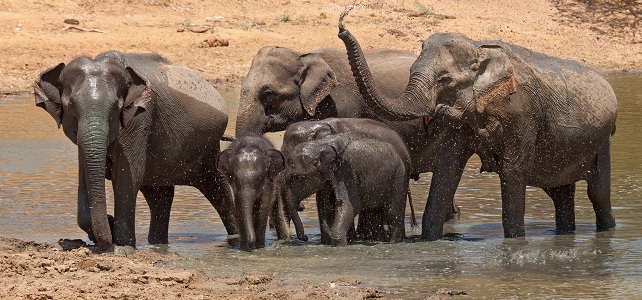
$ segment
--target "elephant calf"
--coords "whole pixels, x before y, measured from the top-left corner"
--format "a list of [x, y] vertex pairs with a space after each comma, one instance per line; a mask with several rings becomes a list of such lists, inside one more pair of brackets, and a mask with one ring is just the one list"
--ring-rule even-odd
[[251, 134], [239, 137], [225, 150], [221, 152], [218, 159], [217, 168], [226, 178], [233, 192], [235, 207], [241, 231], [241, 249], [248, 250], [265, 247], [265, 235], [269, 213], [274, 211], [273, 218], [279, 239], [289, 239], [289, 230], [282, 214], [276, 214], [282, 209], [274, 210], [273, 189], [275, 178], [285, 168], [283, 155], [263, 136]]
[[408, 187], [408, 173], [406, 169], [406, 163], [400, 156], [392, 145], [359, 132], [346, 132], [299, 144], [294, 147], [287, 156], [284, 175], [285, 185], [285, 201], [291, 214], [295, 214], [296, 206], [304, 198], [316, 192], [322, 235], [322, 242], [337, 246], [347, 244], [347, 234], [356, 216], [365, 211], [382, 211], [382, 228], [387, 228], [385, 241], [400, 242], [405, 236], [404, 219], [406, 194]]
[[[349, 132], [358, 132], [371, 138], [391, 144], [397, 153], [404, 162], [404, 166], [407, 172], [411, 172], [412, 166], [409, 151], [398, 133], [383, 123], [373, 120], [365, 118], [325, 118], [327, 119], [312, 121], [302, 121], [289, 125], [284, 135], [283, 144], [281, 150], [283, 155], [287, 157], [293, 148], [300, 143], [319, 139], [331, 135]], [[376, 222], [369, 222], [372, 217], [376, 217], [376, 214], [371, 214], [368, 212], [361, 212], [356, 234], [362, 238], [366, 239], [379, 240], [381, 235], [378, 232]], [[412, 204], [410, 191], [408, 191], [408, 201], [410, 206], [412, 225], [416, 227], [416, 221], [414, 215], [414, 209]], [[302, 227], [297, 227], [297, 231], [303, 231]], [[298, 237], [304, 234], [297, 232]], [[293, 220], [297, 220], [296, 216], [293, 216]]]

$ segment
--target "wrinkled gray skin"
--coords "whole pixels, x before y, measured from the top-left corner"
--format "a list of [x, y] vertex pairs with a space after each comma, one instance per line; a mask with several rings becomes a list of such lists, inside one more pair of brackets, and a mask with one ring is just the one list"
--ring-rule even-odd
[[381, 211], [383, 216], [382, 223], [389, 225], [385, 240], [391, 242], [400, 242], [405, 236], [404, 223], [405, 203], [408, 180], [404, 162], [391, 144], [374, 139], [357, 132], [346, 132], [295, 145], [286, 158], [286, 168], [284, 172], [285, 184], [285, 202], [290, 212], [295, 211], [300, 201], [314, 193], [325, 190], [333, 195], [318, 197], [318, 201], [329, 201], [329, 203], [319, 203], [319, 215], [322, 232], [321, 242], [337, 246], [346, 245], [348, 241], [348, 230], [353, 227], [354, 217], [364, 210]]
[[[236, 127], [236, 133], [251, 132], [260, 134], [284, 130], [292, 123], [307, 120], [319, 120], [331, 117], [348, 118], [369, 118], [383, 122], [397, 132], [403, 140], [411, 156], [411, 178], [417, 180], [420, 173], [432, 171], [437, 152], [445, 134], [445, 126], [441, 126], [427, 118], [415, 118], [411, 120], [398, 122], [382, 118], [374, 111], [370, 109], [361, 95], [352, 75], [345, 50], [324, 48], [309, 52], [299, 52], [291, 49], [278, 47], [264, 47], [258, 51], [242, 84]], [[408, 82], [410, 66], [418, 57], [411, 52], [387, 49], [376, 49], [365, 52], [373, 78], [382, 93], [389, 97], [398, 97], [404, 90]], [[457, 207], [453, 206], [450, 216], [459, 212]]]
[[[142, 192], [150, 208], [151, 217], [148, 239], [150, 244], [166, 244], [168, 240], [168, 226], [175, 185], [189, 185], [198, 188], [217, 210], [229, 234], [237, 234], [238, 230], [231, 206], [231, 195], [227, 185], [216, 169], [216, 158], [219, 152], [219, 142], [226, 127], [228, 116], [225, 101], [216, 90], [193, 70], [173, 63], [156, 54], [124, 54], [114, 50], [97, 55], [95, 59], [83, 56], [74, 59], [66, 65], [62, 63], [43, 72], [36, 81], [35, 88], [36, 105], [45, 109], [63, 128], [65, 135], [78, 146], [79, 157], [78, 224], [102, 250], [109, 249], [113, 243], [120, 246], [135, 246], [135, 203], [138, 190]], [[105, 178], [111, 179], [114, 191], [114, 210], [113, 225], [107, 219], [105, 192]]]
[[[337, 134], [349, 132], [358, 132], [368, 137], [391, 144], [404, 163], [404, 167], [408, 172], [412, 169], [410, 155], [403, 141], [397, 132], [380, 122], [369, 119], [355, 118], [328, 118], [323, 120], [313, 121], [302, 121], [289, 125], [284, 135], [281, 151], [287, 157], [293, 148], [297, 145], [304, 142], [321, 139], [327, 136]], [[361, 212], [359, 219], [359, 223], [357, 231], [358, 235], [367, 239], [377, 240], [380, 235], [375, 228], [380, 228], [375, 224], [369, 224], [371, 219], [368, 213]], [[409, 191], [408, 190], [409, 202], [411, 209], [412, 225], [416, 226], [412, 204]], [[317, 195], [317, 207], [320, 207], [318, 202], [328, 202], [328, 200], [323, 200], [319, 201], [319, 195]], [[322, 192], [321, 195], [330, 195], [326, 192]], [[297, 212], [295, 210], [289, 213], [292, 214]], [[296, 223], [295, 221], [295, 227], [300, 230]], [[297, 232], [298, 236], [302, 235]]]
[[460, 180], [466, 162], [473, 153], [477, 153], [485, 164], [484, 169], [497, 172], [501, 180], [502, 218], [505, 237], [524, 236], [525, 191], [526, 185], [542, 187], [553, 200], [556, 213], [556, 225], [558, 233], [566, 233], [575, 231], [574, 201], [575, 181], [587, 180], [589, 198], [593, 204], [598, 231], [615, 227], [610, 200], [610, 139], [615, 129], [617, 102], [614, 92], [606, 80], [594, 72], [572, 61], [558, 59], [501, 41], [473, 41], [460, 34], [434, 34], [423, 43], [421, 54], [412, 67], [408, 86], [400, 97], [391, 98], [378, 90], [379, 84], [373, 80], [357, 40], [344, 28], [340, 19], [339, 36], [345, 43], [352, 68], [364, 99], [380, 116], [393, 120], [406, 120], [424, 116], [443, 117], [449, 123], [448, 138], [444, 139], [435, 164], [428, 201], [423, 219], [422, 238], [432, 240], [440, 239], [450, 203]]
[[[284, 130], [292, 123], [307, 120], [319, 120], [331, 117], [348, 118], [368, 118], [381, 121], [396, 131], [403, 139], [411, 156], [412, 169], [411, 175], [431, 171], [441, 137], [432, 126], [425, 126], [423, 118], [415, 118], [409, 121], [394, 122], [383, 119], [367, 106], [356, 85], [344, 50], [325, 48], [306, 53], [278, 47], [263, 47], [255, 56], [247, 76], [242, 84], [236, 129], [237, 134], [248, 131], [260, 134]], [[375, 81], [387, 97], [397, 97], [402, 93], [408, 82], [410, 67], [418, 56], [405, 51], [385, 49], [377, 49], [365, 52], [366, 57], [371, 64], [371, 70]]]
[[259, 135], [247, 135], [239, 137], [225, 150], [220, 153], [217, 165], [218, 170], [225, 176], [233, 192], [237, 218], [239, 223], [241, 238], [240, 248], [244, 250], [248, 250], [265, 247], [265, 234], [269, 215], [272, 213], [272, 217], [279, 239], [289, 239], [290, 234], [288, 227], [284, 222], [283, 210], [279, 207], [275, 207], [273, 191], [274, 181], [278, 175], [285, 167], [283, 156], [267, 139]]

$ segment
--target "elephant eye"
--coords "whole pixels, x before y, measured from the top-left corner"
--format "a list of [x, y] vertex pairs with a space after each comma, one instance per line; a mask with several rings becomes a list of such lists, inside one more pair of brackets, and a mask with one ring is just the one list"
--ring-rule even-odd
[[442, 85], [449, 85], [453, 82], [453, 78], [449, 75], [447, 74], [443, 74], [438, 80], [438, 82]]

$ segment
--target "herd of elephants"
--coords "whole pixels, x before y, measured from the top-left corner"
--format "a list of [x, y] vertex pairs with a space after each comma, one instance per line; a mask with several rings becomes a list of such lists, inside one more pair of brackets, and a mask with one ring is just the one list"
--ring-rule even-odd
[[[43, 71], [35, 83], [35, 104], [48, 112], [78, 149], [78, 225], [102, 251], [118, 246], [135, 246], [135, 204], [138, 191], [143, 194], [151, 213], [148, 238], [149, 244], [168, 244], [168, 228], [175, 184], [197, 187], [217, 210], [228, 233], [230, 243], [247, 250], [264, 247], [269, 217], [279, 239], [291, 239], [290, 222], [294, 223], [297, 239], [307, 240], [298, 212], [303, 199], [315, 193], [322, 243], [338, 246], [359, 239], [397, 243], [405, 239], [406, 202], [411, 203], [409, 179], [417, 179], [420, 173], [432, 172], [431, 186], [421, 222], [421, 238], [430, 241], [441, 239], [444, 223], [458, 209], [453, 200], [466, 163], [474, 153], [481, 158], [481, 171], [498, 173], [501, 182], [502, 220], [505, 237], [524, 237], [525, 191], [527, 186], [541, 187], [553, 200], [557, 234], [575, 232], [574, 195], [576, 181], [585, 180], [599, 231], [616, 227], [610, 201], [610, 140], [615, 131], [617, 99], [609, 83], [595, 72], [576, 62], [544, 55], [503, 41], [474, 41], [461, 34], [435, 33], [423, 42], [420, 55], [391, 49], [362, 50], [354, 36], [342, 24], [347, 11], [340, 17], [339, 36], [347, 49], [321, 49], [304, 53], [281, 47], [260, 48], [241, 86], [235, 137], [224, 135], [228, 120], [227, 104], [217, 90], [192, 69], [174, 63], [157, 54], [139, 54], [108, 51], [93, 58], [82, 56]], [[282, 149], [277, 150], [262, 134], [285, 130]], [[112, 181], [114, 200], [113, 216], [107, 214], [105, 178]], [[231, 140], [229, 147], [221, 152], [220, 140]]]

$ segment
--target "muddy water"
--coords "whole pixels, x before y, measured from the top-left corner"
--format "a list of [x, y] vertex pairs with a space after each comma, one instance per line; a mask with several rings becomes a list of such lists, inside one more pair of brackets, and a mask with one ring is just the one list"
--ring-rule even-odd
[[[186, 264], [216, 274], [238, 274], [245, 271], [265, 272], [284, 277], [287, 284], [296, 285], [302, 278], [323, 284], [341, 278], [359, 280], [362, 285], [377, 287], [392, 297], [421, 299], [441, 288], [466, 292], [474, 298], [634, 298], [642, 293], [642, 162], [637, 156], [642, 145], [642, 134], [639, 124], [642, 114], [642, 77], [620, 75], [609, 77], [619, 99], [618, 129], [613, 141], [612, 176], [612, 201], [619, 228], [609, 233], [596, 233], [591, 205], [586, 196], [586, 185], [579, 182], [576, 196], [577, 233], [573, 235], [554, 236], [554, 212], [551, 200], [538, 188], [527, 189], [527, 237], [523, 239], [503, 239], [502, 235], [499, 184], [497, 174], [479, 174], [479, 161], [474, 157], [469, 163], [455, 198], [463, 213], [460, 220], [447, 223], [445, 230], [450, 237], [436, 242], [423, 242], [413, 239], [401, 244], [352, 245], [344, 248], [320, 246], [314, 203], [311, 199], [304, 202], [308, 208], [302, 215], [311, 242], [286, 245], [274, 243], [274, 235], [269, 234], [271, 246], [248, 254], [229, 248], [224, 243], [226, 235], [220, 220], [211, 206], [194, 188], [177, 187], [170, 228], [170, 246], [154, 247], [145, 243], [149, 215], [145, 202], [140, 198], [137, 207], [137, 234], [139, 247], [194, 257]], [[75, 148], [45, 111], [33, 105], [33, 97], [0, 98], [0, 235], [44, 242], [65, 238], [87, 238], [75, 222], [77, 169]], [[411, 186], [417, 209], [417, 217], [421, 218], [429, 184], [429, 173]], [[222, 89], [234, 117], [238, 99], [238, 89]], [[278, 145], [280, 136], [276, 134], [269, 137]], [[228, 133], [233, 133], [233, 116]], [[419, 233], [408, 228], [408, 234]]]

